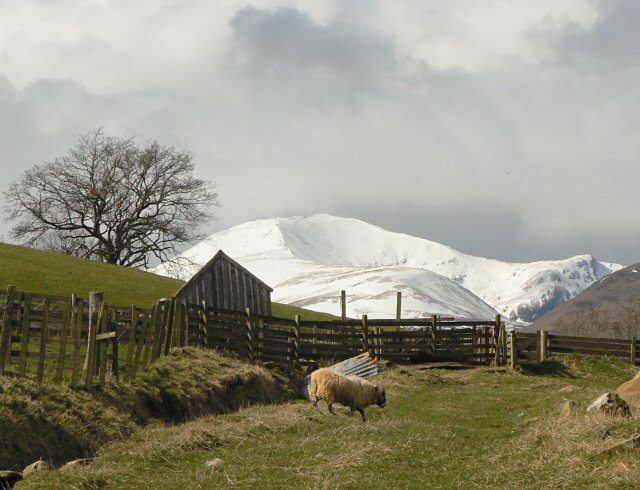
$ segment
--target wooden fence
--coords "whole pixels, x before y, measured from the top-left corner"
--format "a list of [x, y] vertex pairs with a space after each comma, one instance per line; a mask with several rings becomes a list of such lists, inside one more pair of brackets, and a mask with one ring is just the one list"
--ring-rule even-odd
[[539, 331], [534, 333], [513, 331], [509, 333], [508, 352], [508, 357], [512, 366], [519, 364], [535, 363], [544, 362], [550, 355], [566, 353], [579, 353], [583, 354], [628, 359], [633, 365], [637, 364], [638, 341], [635, 336], [630, 339], [596, 338], [550, 334], [546, 331]]
[[[424, 319], [369, 319], [365, 314], [361, 320], [314, 321], [305, 320], [298, 316], [293, 320], [255, 315], [248, 310], [243, 314], [231, 311], [223, 311], [205, 308], [200, 310], [203, 318], [200, 328], [204, 330], [204, 345], [232, 351], [251, 360], [260, 360], [303, 365], [316, 364], [323, 361], [336, 362], [367, 351], [378, 357], [399, 362], [411, 362], [433, 360], [448, 360], [479, 364], [488, 364], [495, 360], [495, 324], [501, 325], [500, 319], [489, 321], [457, 321], [443, 320], [436, 316]], [[188, 305], [189, 309], [198, 309], [197, 305]]]
[[[33, 377], [39, 384], [46, 380], [90, 389], [96, 384], [102, 387], [108, 379], [134, 378], [141, 367], [145, 367], [159, 356], [167, 353], [171, 345], [184, 345], [187, 339], [181, 336], [183, 330], [179, 328], [172, 332], [166, 330], [168, 316], [174, 314], [175, 302], [161, 301], [151, 309], [110, 305], [104, 302], [101, 293], [92, 293], [89, 299], [74, 296], [63, 297], [16, 291], [12, 286], [0, 294], [0, 316], [2, 320], [0, 338], [0, 374], [6, 374]], [[171, 324], [182, 324], [179, 320]]]
[[43, 295], [17, 291], [11, 287], [0, 293], [0, 373], [31, 377], [39, 383], [50, 381], [90, 389], [113, 379], [132, 379], [158, 357], [167, 354], [172, 347], [189, 345], [227, 350], [253, 361], [269, 361], [294, 367], [337, 362], [367, 351], [375, 356], [396, 362], [455, 361], [478, 365], [512, 365], [542, 362], [551, 354], [570, 352], [626, 358], [636, 364], [637, 340], [629, 340], [575, 337], [551, 334], [544, 331], [533, 333], [515, 332], [507, 333], [499, 315], [491, 321], [457, 321], [436, 316], [419, 319], [370, 319], [365, 315], [360, 320], [310, 321], [297, 316], [294, 320], [232, 311], [215, 309], [202, 304], [187, 303], [173, 298], [160, 301], [150, 309], [128, 306], [117, 306], [106, 303], [100, 293], [91, 293], [90, 299]]
[[138, 373], [161, 355], [166, 355], [172, 347], [189, 345], [228, 350], [250, 360], [270, 361], [291, 366], [317, 365], [322, 362], [336, 362], [367, 351], [379, 357], [398, 362], [437, 360], [461, 361], [476, 364], [488, 364], [496, 361], [496, 331], [503, 332], [501, 320], [459, 322], [433, 317], [413, 320], [369, 319], [365, 316], [360, 320], [308, 321], [296, 316], [294, 320], [254, 314], [249, 310], [241, 313], [189, 303], [172, 298], [160, 301], [151, 309], [128, 306], [117, 306], [106, 303], [101, 293], [91, 293], [90, 298], [52, 296], [18, 291], [12, 286], [0, 292], [0, 373], [32, 377], [39, 383], [50, 381], [90, 389], [113, 379], [134, 379]]

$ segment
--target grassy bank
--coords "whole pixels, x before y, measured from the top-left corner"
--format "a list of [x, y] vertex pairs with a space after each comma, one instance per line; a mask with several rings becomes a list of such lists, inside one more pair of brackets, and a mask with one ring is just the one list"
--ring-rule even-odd
[[[72, 474], [54, 473], [22, 482], [17, 488], [187, 488], [192, 489], [229, 488], [634, 488], [640, 476], [640, 460], [634, 452], [602, 452], [640, 429], [640, 419], [621, 420], [585, 415], [584, 409], [598, 394], [612, 389], [635, 374], [635, 370], [623, 361], [574, 357], [550, 361], [533, 372], [513, 372], [506, 369], [485, 368], [469, 371], [421, 370], [417, 367], [391, 369], [378, 378], [387, 389], [389, 401], [387, 409], [369, 408], [367, 424], [341, 410], [336, 417], [328, 414], [324, 405], [318, 410], [305, 401], [247, 408], [232, 414], [202, 418], [176, 426], [150, 426], [136, 432], [131, 438], [105, 447], [93, 464]], [[580, 413], [560, 420], [561, 407], [568, 398], [580, 406]]]
[[178, 280], [160, 276], [143, 271], [26, 247], [0, 243], [0, 287], [4, 288], [8, 285], [14, 285], [20, 290], [55, 295], [67, 296], [73, 294], [87, 298], [90, 291], [103, 291], [107, 302], [118, 305], [126, 305], [135, 304], [142, 307], [149, 307], [160, 298], [172, 295], [184, 283]]
[[256, 403], [281, 400], [285, 393], [266, 370], [216, 352], [190, 348], [174, 350], [171, 355], [162, 357], [132, 383], [108, 383], [104, 392], [87, 392], [49, 384], [41, 386], [22, 378], [0, 377], [0, 470], [20, 469], [41, 457], [59, 465], [69, 460], [90, 455], [108, 442], [121, 439], [134, 433], [137, 429], [155, 419], [173, 423], [212, 413], [223, 413]]

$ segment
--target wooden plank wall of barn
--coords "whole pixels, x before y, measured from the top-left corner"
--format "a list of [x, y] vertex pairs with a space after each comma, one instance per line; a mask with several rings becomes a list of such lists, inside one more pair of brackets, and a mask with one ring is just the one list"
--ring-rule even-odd
[[230, 310], [243, 312], [249, 307], [252, 313], [260, 315], [270, 316], [272, 312], [270, 291], [251, 274], [247, 271], [239, 267], [224, 256], [220, 256], [207, 268], [200, 271], [180, 293], [178, 297], [190, 303], [201, 305], [204, 300], [208, 307], [223, 310]]

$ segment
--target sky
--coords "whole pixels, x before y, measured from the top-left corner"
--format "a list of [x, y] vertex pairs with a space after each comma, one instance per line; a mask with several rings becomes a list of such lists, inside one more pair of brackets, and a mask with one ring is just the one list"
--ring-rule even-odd
[[[197, 176], [215, 181], [222, 207], [216, 210], [217, 220], [204, 226], [211, 233], [254, 219], [323, 213], [362, 219], [385, 228], [437, 241], [469, 254], [511, 261], [559, 259], [590, 252], [599, 260], [629, 264], [640, 261], [640, 192], [640, 88], [640, 2], [629, 0], [421, 0], [298, 0], [285, 1], [219, 0], [0, 0], [0, 188], [32, 166], [65, 154], [81, 135], [101, 127], [107, 135], [157, 141], [193, 152]], [[10, 224], [2, 219], [0, 239], [10, 241]]]

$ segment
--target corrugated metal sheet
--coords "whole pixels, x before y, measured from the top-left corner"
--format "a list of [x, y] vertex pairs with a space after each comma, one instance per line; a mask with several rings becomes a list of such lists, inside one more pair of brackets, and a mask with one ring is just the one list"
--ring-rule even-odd
[[[384, 371], [384, 367], [383, 364], [378, 362], [378, 358], [372, 358], [368, 352], [364, 353], [328, 367], [330, 369], [347, 376], [352, 375], [356, 375], [365, 378], [373, 376]], [[310, 400], [309, 388], [310, 389], [311, 378], [310, 374], [303, 379], [303, 394]]]

